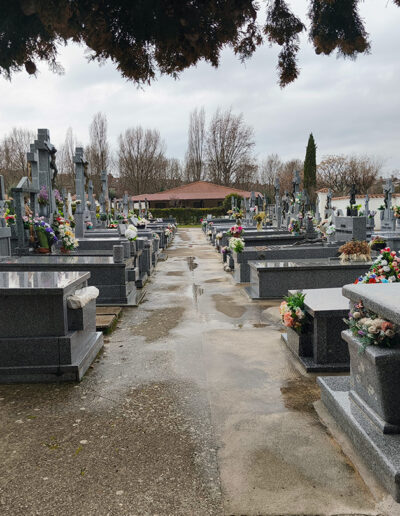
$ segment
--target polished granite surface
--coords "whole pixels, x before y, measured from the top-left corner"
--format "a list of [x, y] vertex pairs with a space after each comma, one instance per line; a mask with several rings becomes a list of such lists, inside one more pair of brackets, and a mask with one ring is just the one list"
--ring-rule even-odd
[[94, 265], [113, 264], [113, 256], [82, 256], [60, 255], [36, 255], [34, 256], [8, 257], [0, 259], [0, 266], [3, 264], [24, 264], [28, 265], [33, 264], [47, 265], [62, 264], [90, 264]]
[[251, 261], [249, 263], [251, 267], [254, 267], [260, 270], [265, 269], [286, 269], [299, 268], [297, 269], [306, 268], [323, 268], [360, 267], [360, 265], [365, 265], [366, 267], [372, 264], [372, 262], [357, 261], [343, 262], [335, 258], [328, 259], [296, 259], [296, 261], [275, 260]]
[[23, 293], [23, 291], [32, 291], [55, 289], [61, 289], [81, 283], [89, 278], [90, 274], [85, 272], [50, 272], [52, 271], [43, 272], [33, 271], [29, 272], [23, 271], [20, 272], [14, 271], [8, 272], [0, 272], [0, 294], [9, 294], [12, 290], [18, 293]]

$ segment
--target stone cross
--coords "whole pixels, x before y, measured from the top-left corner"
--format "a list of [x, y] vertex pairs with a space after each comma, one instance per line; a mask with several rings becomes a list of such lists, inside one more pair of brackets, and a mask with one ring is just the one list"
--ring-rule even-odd
[[6, 212], [5, 203], [5, 194], [4, 179], [2, 175], [0, 175], [0, 227], [6, 227], [6, 222], [4, 218], [5, 210]]
[[141, 219], [142, 215], [142, 204], [140, 199], [139, 201], [139, 216]]
[[293, 184], [293, 194], [295, 198], [297, 193], [299, 193], [300, 184], [301, 184], [300, 174], [298, 170], [297, 169], [294, 173], [292, 184]]
[[107, 173], [104, 169], [102, 172], [101, 170], [101, 187], [102, 185], [101, 191], [102, 195], [103, 205], [101, 208], [101, 213], [106, 213], [108, 210], [109, 203], [108, 184], [108, 178]]
[[88, 180], [88, 200], [90, 204], [90, 215], [91, 221], [94, 225], [96, 222], [96, 206], [94, 197], [93, 193], [94, 189], [92, 180]]
[[126, 191], [123, 196], [123, 214], [126, 219], [128, 216], [128, 195]]
[[255, 193], [254, 191], [251, 192], [250, 201], [250, 207], [253, 208], [254, 208], [256, 204], [256, 200]]
[[149, 217], [148, 216], [149, 207], [149, 203], [146, 197], [145, 199], [145, 218]]
[[67, 215], [70, 220], [73, 216], [72, 207], [72, 197], [70, 192], [68, 192], [67, 197]]
[[365, 197], [364, 206], [364, 212], [366, 217], [368, 217], [369, 213], [369, 197], [368, 192]]
[[387, 209], [391, 209], [392, 203], [392, 194], [394, 193], [394, 189], [393, 184], [391, 179], [390, 178], [386, 180], [386, 183], [384, 187], [384, 198], [385, 208]]
[[63, 212], [64, 218], [68, 218], [67, 207], [68, 209], [67, 202], [67, 192], [66, 188], [62, 188], [62, 192], [61, 192], [63, 203]]
[[30, 151], [27, 155], [30, 177], [27, 178], [32, 181], [33, 188], [39, 189], [45, 185], [49, 199], [49, 204], [41, 208], [43, 210], [44, 216], [51, 220], [54, 213], [58, 213], [53, 190], [55, 180], [58, 172], [56, 164], [56, 149], [50, 141], [49, 129], [38, 129], [38, 137], [30, 147]]
[[235, 205], [235, 199], [233, 195], [231, 198], [231, 210], [234, 211]]
[[76, 200], [81, 202], [79, 204], [77, 201], [75, 216], [75, 234], [77, 238], [82, 238], [84, 235], [84, 215], [86, 203], [85, 184], [85, 170], [84, 151], [82, 147], [76, 147], [75, 152], [73, 159], [75, 166], [75, 174], [76, 196]]

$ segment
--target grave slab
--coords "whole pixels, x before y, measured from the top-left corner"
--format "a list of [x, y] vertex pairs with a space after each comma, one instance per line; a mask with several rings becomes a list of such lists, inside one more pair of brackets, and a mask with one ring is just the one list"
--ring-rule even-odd
[[13, 272], [0, 272], [0, 342], [0, 383], [80, 381], [90, 365], [103, 345], [102, 333], [96, 333], [95, 320], [95, 299], [90, 300], [81, 308], [71, 309], [68, 304], [68, 296], [77, 295], [80, 289], [86, 286], [90, 276], [88, 272], [37, 272], [15, 271]]

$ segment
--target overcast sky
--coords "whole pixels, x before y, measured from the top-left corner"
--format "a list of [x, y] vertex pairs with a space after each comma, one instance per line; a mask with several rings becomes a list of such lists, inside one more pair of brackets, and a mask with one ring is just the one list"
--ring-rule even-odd
[[[57, 145], [63, 141], [67, 128], [71, 127], [81, 143], [86, 144], [88, 140], [88, 126], [94, 113], [101, 111], [108, 116], [110, 142], [115, 146], [118, 135], [127, 128], [138, 125], [159, 130], [166, 144], [168, 157], [183, 158], [186, 150], [189, 113], [196, 107], [204, 106], [208, 119], [218, 106], [232, 108], [235, 113], [243, 113], [245, 121], [254, 128], [257, 158], [262, 159], [272, 153], [277, 153], [284, 159], [303, 158], [309, 133], [313, 132], [318, 148], [318, 160], [326, 154], [365, 153], [385, 159], [385, 172], [400, 168], [400, 97], [399, 93], [400, 77], [399, 51], [400, 47], [400, 8], [393, 5], [392, 0], [367, 0], [360, 5], [372, 43], [372, 53], [353, 61], [315, 55], [305, 35], [300, 54], [301, 78], [281, 91], [277, 83], [276, 65], [278, 49], [263, 45], [244, 66], [228, 49], [222, 54], [221, 65], [217, 70], [204, 63], [183, 73], [178, 81], [165, 77], [141, 90], [121, 77], [111, 62], [101, 66], [86, 61], [83, 47], [71, 45], [62, 50], [59, 59], [66, 72], [62, 77], [52, 74], [44, 63], [40, 63], [40, 73], [36, 79], [24, 73], [15, 74], [11, 83], [0, 77], [0, 137], [16, 125], [36, 130], [39, 126], [49, 128], [53, 143]], [[303, 16], [307, 5], [306, 0], [289, 0], [296, 13]]]

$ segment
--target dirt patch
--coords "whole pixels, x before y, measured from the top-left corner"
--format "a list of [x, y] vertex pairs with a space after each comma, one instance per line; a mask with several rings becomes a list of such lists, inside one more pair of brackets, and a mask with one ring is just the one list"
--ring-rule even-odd
[[218, 283], [227, 281], [227, 278], [223, 277], [224, 278], [214, 278], [207, 280], [204, 281], [204, 283]]
[[253, 323], [253, 327], [256, 328], [263, 328], [267, 326], [269, 326], [265, 323]]
[[170, 276], [183, 276], [184, 272], [185, 271], [170, 271], [165, 275]]
[[284, 386], [280, 389], [284, 402], [286, 408], [297, 411], [315, 413], [313, 403], [319, 399], [320, 399], [320, 390], [314, 378], [307, 378], [302, 376], [300, 377], [288, 380]]
[[142, 322], [131, 327], [131, 330], [134, 335], [143, 336], [146, 338], [146, 342], [153, 342], [159, 339], [167, 337], [170, 331], [179, 324], [183, 316], [185, 309], [183, 306], [177, 306], [175, 307], [165, 308], [151, 311], [149, 316]]
[[213, 301], [215, 302], [217, 311], [218, 311], [229, 317], [234, 318], [239, 318], [243, 316], [247, 309], [241, 305], [237, 304], [231, 297], [220, 294], [214, 294], [212, 297]]

